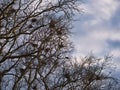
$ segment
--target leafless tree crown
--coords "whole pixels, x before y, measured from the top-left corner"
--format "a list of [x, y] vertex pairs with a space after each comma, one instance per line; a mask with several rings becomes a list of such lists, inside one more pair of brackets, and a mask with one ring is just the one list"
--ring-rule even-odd
[[[77, 0], [0, 0], [0, 90], [104, 90], [100, 88], [105, 85], [106, 81], [113, 79], [105, 75], [102, 72], [105, 63], [100, 64], [94, 57], [84, 58], [84, 60], [79, 64], [71, 62], [71, 58], [70, 53], [72, 50], [72, 45], [68, 38], [69, 37], [70, 29], [72, 28], [71, 23], [73, 19], [73, 15], [78, 11], [77, 4], [81, 1]], [[106, 90], [111, 90], [109, 89], [103, 89]], [[94, 65], [93, 60], [95, 63]]]

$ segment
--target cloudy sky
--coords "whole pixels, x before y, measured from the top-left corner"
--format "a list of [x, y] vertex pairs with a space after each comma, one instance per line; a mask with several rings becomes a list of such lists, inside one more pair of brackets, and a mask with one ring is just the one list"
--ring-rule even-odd
[[96, 55], [104, 56], [105, 55], [113, 55], [113, 59], [115, 64], [116, 62], [118, 67], [117, 70], [120, 70], [120, 0], [85, 0], [81, 6], [79, 7], [82, 8], [83, 8], [83, 13], [77, 16], [80, 21], [75, 22], [75, 26], [73, 36], [73, 40], [75, 47], [75, 48], [77, 55], [87, 55], [91, 52]]

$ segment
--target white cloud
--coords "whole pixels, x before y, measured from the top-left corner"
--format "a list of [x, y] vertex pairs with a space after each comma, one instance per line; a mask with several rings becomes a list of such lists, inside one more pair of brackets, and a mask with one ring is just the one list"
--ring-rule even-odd
[[89, 7], [88, 11], [89, 9], [89, 13], [93, 14], [95, 17], [103, 20], [107, 20], [110, 19], [110, 18], [118, 6], [118, 2], [115, 0], [101, 0], [95, 1], [97, 0], [92, 0], [92, 2], [89, 6], [88, 9]]
[[119, 58], [120, 56], [120, 49], [113, 49], [115, 50], [111, 50], [110, 54], [114, 56], [113, 57]]
[[[84, 10], [85, 14], [83, 14], [88, 16], [86, 17], [89, 17], [89, 19], [84, 18], [84, 16], [83, 16], [84, 20], [84, 21], [80, 23], [80, 28], [83, 28], [80, 30], [84, 30], [85, 31], [84, 35], [80, 36], [76, 36], [74, 39], [74, 41], [76, 48], [77, 52], [83, 54], [87, 54], [91, 51], [93, 51], [93, 53], [98, 54], [104, 53], [102, 54], [104, 55], [106, 53], [115, 54], [110, 52], [113, 52], [111, 51], [110, 51], [109, 46], [106, 41], [106, 40], [110, 39], [111, 40], [120, 40], [119, 35], [120, 37], [120, 31], [114, 29], [109, 26], [107, 21], [109, 21], [116, 11], [118, 9], [119, 5], [119, 1], [117, 0], [89, 0], [91, 1], [87, 3], [87, 2], [85, 3], [81, 6], [80, 7], [84, 8]], [[116, 50], [115, 57], [117, 57], [117, 52]], [[78, 32], [76, 33], [79, 33], [79, 29]]]
[[99, 40], [104, 40], [104, 41], [109, 39], [112, 40], [120, 40], [120, 31], [114, 30], [108, 29], [110, 28], [106, 29], [104, 28], [101, 30], [95, 30], [91, 33], [91, 37], [95, 38]]

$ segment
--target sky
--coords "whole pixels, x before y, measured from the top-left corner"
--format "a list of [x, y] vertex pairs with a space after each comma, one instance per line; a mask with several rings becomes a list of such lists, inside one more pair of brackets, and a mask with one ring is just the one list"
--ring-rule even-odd
[[75, 55], [80, 56], [88, 55], [92, 52], [94, 55], [99, 56], [111, 55], [113, 58], [113, 63], [117, 66], [116, 70], [119, 71], [120, 71], [120, 0], [85, 0], [80, 6], [81, 9], [82, 7], [82, 13], [77, 15], [77, 18], [75, 18], [79, 20], [74, 23], [74, 27], [73, 36], [72, 35], [73, 39], [72, 40], [74, 44], [75, 48]]
[[81, 14], [77, 14], [76, 19], [80, 20], [74, 23], [74, 28], [72, 32], [73, 32], [72, 36], [72, 40], [75, 47], [75, 54], [77, 57], [81, 56], [88, 55], [92, 52], [95, 56], [102, 56], [109, 55], [113, 56], [113, 62], [117, 67], [116, 71], [120, 72], [120, 0], [81, 0], [83, 1], [79, 7], [82, 11]]

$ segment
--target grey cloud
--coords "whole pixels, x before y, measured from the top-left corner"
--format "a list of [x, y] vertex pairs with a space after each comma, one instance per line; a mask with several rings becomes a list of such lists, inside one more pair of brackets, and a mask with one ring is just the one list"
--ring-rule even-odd
[[116, 28], [120, 29], [120, 8], [119, 6], [109, 21], [111, 26], [114, 28]]
[[116, 48], [120, 48], [120, 41], [118, 40], [107, 40], [108, 45], [110, 48], [114, 48], [115, 49]]

